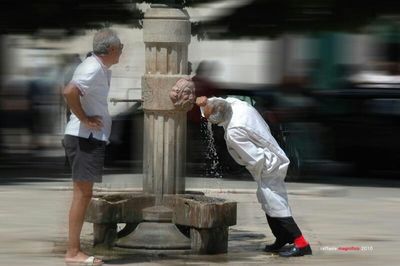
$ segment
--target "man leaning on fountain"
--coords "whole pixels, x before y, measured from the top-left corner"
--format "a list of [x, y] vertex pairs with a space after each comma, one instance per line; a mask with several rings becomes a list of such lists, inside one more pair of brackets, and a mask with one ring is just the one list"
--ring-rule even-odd
[[63, 90], [64, 97], [72, 113], [65, 130], [64, 145], [72, 169], [73, 189], [73, 197], [69, 213], [69, 223], [68, 246], [65, 258], [65, 263], [73, 265], [100, 265], [104, 263], [99, 259], [85, 254], [80, 248], [80, 235], [84, 220], [85, 213], [92, 196], [93, 183], [102, 181], [102, 171], [104, 163], [105, 146], [110, 135], [111, 127], [111, 118], [108, 111], [107, 98], [109, 93], [111, 73], [110, 67], [119, 62], [123, 46], [115, 32], [109, 29], [102, 29], [95, 34], [93, 40], [93, 56], [87, 58], [76, 68], [72, 80]]
[[[274, 243], [265, 247], [265, 252], [279, 253], [280, 256], [287, 257], [309, 255], [313, 254], [309, 244], [303, 236], [299, 228], [293, 218], [288, 202], [287, 192], [284, 181], [290, 161], [271, 134], [268, 125], [261, 116], [252, 106], [247, 103], [234, 98], [208, 98], [203, 96], [196, 99], [196, 104], [201, 107], [202, 113], [207, 120], [212, 123], [224, 127], [226, 144], [229, 152], [236, 162], [245, 166], [252, 175], [258, 186], [257, 191], [257, 198], [266, 214], [267, 220], [273, 234], [276, 238]], [[288, 249], [281, 249], [287, 244], [295, 244]]]

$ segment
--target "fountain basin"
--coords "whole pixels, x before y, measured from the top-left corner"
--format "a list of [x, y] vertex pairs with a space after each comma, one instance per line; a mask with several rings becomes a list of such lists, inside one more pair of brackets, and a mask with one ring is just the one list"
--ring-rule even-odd
[[[185, 235], [190, 238], [190, 248], [193, 253], [202, 254], [207, 254], [226, 253], [228, 245], [228, 227], [236, 224], [236, 219], [237, 203], [219, 198], [208, 197], [203, 195], [193, 194], [168, 194], [163, 196], [161, 204], [172, 210], [172, 223], [178, 226]], [[123, 237], [134, 231], [138, 224], [144, 221], [143, 214], [144, 209], [154, 206], [156, 200], [154, 194], [136, 193], [108, 193], [94, 196], [87, 211], [85, 221], [93, 223], [94, 233], [94, 239], [93, 243], [95, 247], [105, 247], [110, 249], [114, 248], [117, 241]], [[126, 227], [117, 233], [117, 224], [125, 223]]]

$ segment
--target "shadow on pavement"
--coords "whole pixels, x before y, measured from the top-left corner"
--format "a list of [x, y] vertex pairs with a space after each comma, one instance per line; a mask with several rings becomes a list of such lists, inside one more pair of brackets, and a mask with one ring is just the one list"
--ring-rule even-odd
[[400, 174], [398, 178], [393, 176], [389, 177], [385, 176], [381, 177], [362, 177], [340, 176], [325, 176], [319, 175], [321, 176], [306, 176], [301, 178], [298, 182], [305, 183], [311, 183], [326, 184], [335, 185], [365, 187], [385, 187], [400, 188]]
[[[58, 182], [69, 181], [71, 173], [70, 169], [63, 156], [43, 156], [21, 155], [14, 155], [4, 156], [0, 158], [0, 185], [9, 185], [22, 184], [35, 182], [39, 183], [42, 182]], [[124, 167], [113, 166], [104, 168], [104, 174], [122, 174], [133, 173], [130, 167]]]
[[[12, 154], [0, 157], [0, 185], [7, 185], [28, 183], [37, 182], [52, 182], [69, 181], [70, 175], [70, 169], [66, 161], [64, 156], [40, 156]], [[400, 188], [400, 175], [375, 175], [371, 177], [336, 175], [325, 172], [321, 173], [304, 175], [294, 181], [301, 183], [312, 183], [351, 186], [376, 187], [387, 187]], [[106, 164], [103, 175], [142, 173], [142, 163], [134, 162], [125, 162], [118, 164]], [[249, 173], [242, 170], [223, 174], [222, 179], [232, 181], [254, 181]], [[200, 175], [196, 175], [196, 177], [207, 177]]]

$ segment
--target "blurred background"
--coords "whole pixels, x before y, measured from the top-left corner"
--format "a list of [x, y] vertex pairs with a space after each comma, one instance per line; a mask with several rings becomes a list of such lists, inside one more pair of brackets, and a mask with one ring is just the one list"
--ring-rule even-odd
[[[0, 176], [4, 176], [12, 169], [41, 169], [45, 171], [63, 169], [66, 163], [61, 143], [68, 113], [60, 92], [69, 81], [75, 68], [91, 49], [92, 38], [96, 29], [109, 25], [116, 30], [125, 46], [120, 63], [112, 67], [113, 75], [111, 85], [109, 109], [113, 117], [113, 130], [106, 160], [107, 168], [130, 172], [141, 172], [142, 159], [143, 111], [140, 102], [119, 102], [119, 100], [141, 100], [141, 77], [144, 72], [144, 46], [141, 27], [143, 15], [149, 4], [160, 2], [186, 8], [191, 18], [193, 35], [189, 48], [190, 73], [198, 89], [197, 94], [225, 97], [237, 97], [250, 103], [259, 111], [270, 126], [272, 132], [292, 161], [287, 180], [301, 180], [313, 175], [324, 176], [338, 175], [368, 177], [396, 177], [400, 169], [400, 120], [400, 5], [397, 1], [321, 0], [273, 0], [197, 1], [193, 0], [167, 1], [73, 1], [59, 0], [55, 1], [2, 1], [0, 33]], [[214, 134], [217, 156], [210, 156], [207, 137], [205, 133], [205, 123], [200, 120], [198, 110], [193, 109], [188, 115], [188, 143], [187, 174], [191, 176], [247, 177], [246, 171], [231, 160], [226, 150], [222, 130], [215, 127]]]

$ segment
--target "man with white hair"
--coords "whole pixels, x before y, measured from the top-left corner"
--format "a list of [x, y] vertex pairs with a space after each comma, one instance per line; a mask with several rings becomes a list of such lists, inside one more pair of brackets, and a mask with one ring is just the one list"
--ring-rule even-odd
[[111, 117], [108, 110], [107, 98], [109, 93], [111, 73], [110, 67], [118, 63], [123, 49], [123, 45], [115, 32], [109, 29], [102, 29], [95, 34], [93, 40], [93, 56], [88, 57], [77, 67], [71, 80], [63, 91], [64, 97], [72, 113], [65, 130], [64, 145], [69, 162], [72, 169], [73, 189], [73, 197], [69, 214], [69, 225], [68, 246], [64, 262], [74, 264], [100, 265], [104, 262], [99, 259], [87, 255], [81, 251], [80, 242], [80, 237], [86, 210], [91, 199], [94, 182], [101, 182], [104, 160], [105, 146], [109, 139], [111, 128]]
[[[208, 98], [203, 96], [196, 99], [196, 103], [201, 109], [202, 113], [207, 120], [212, 123], [223, 127], [225, 131], [225, 138], [227, 147], [230, 154], [238, 164], [246, 166], [247, 170], [251, 173], [258, 186], [257, 193], [257, 198], [266, 214], [267, 220], [272, 232], [276, 238], [274, 243], [265, 247], [264, 251], [276, 253], [284, 257], [311, 255], [312, 251], [310, 246], [303, 236], [299, 228], [293, 218], [288, 202], [287, 192], [284, 181], [290, 161], [271, 134], [268, 125], [257, 111], [252, 106], [247, 103], [234, 98]], [[295, 243], [290, 249], [282, 250], [285, 245]]]

